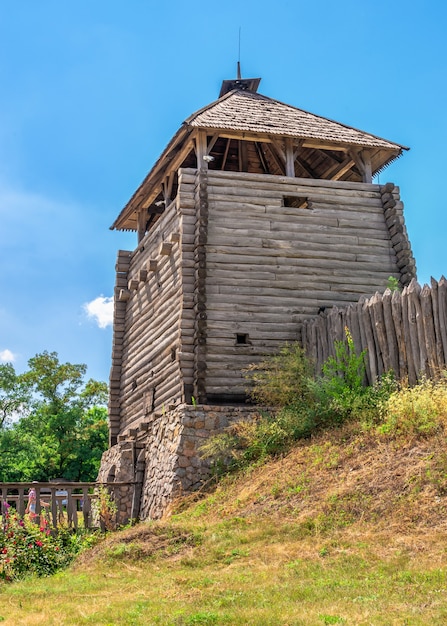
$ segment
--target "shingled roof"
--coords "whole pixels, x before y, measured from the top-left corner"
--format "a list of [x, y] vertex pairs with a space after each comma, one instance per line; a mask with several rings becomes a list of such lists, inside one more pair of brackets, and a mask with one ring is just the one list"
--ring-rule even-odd
[[[171, 175], [170, 188], [175, 193], [176, 183], [172, 183], [172, 175], [181, 167], [197, 167], [194, 139], [197, 133], [206, 131], [212, 145], [208, 151], [213, 160], [208, 166], [213, 169], [285, 175], [282, 148], [286, 141], [292, 140], [295, 147], [300, 149], [295, 161], [295, 176], [339, 180], [362, 181], [362, 150], [367, 150], [372, 176], [380, 171], [401, 155], [406, 147], [371, 134], [311, 113], [246, 89], [232, 89], [215, 101], [196, 112], [184, 121], [140, 186], [112, 225], [111, 229], [137, 230], [137, 213], [159, 204], [163, 197], [162, 183]], [[238, 144], [251, 142], [250, 155], [245, 161], [247, 169], [235, 170], [234, 163], [243, 161], [237, 158]]]
[[186, 120], [185, 124], [198, 128], [219, 129], [228, 129], [249, 132], [262, 133], [299, 138], [310, 138], [340, 144], [397, 149], [401, 150], [405, 147], [370, 134], [292, 106], [262, 95], [248, 91], [234, 90], [195, 113]]

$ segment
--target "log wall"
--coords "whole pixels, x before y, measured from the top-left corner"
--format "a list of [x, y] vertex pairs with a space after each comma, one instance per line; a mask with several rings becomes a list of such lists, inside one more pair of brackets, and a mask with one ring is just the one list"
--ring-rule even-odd
[[404, 224], [399, 191], [393, 184], [379, 185], [207, 170], [180, 169], [177, 196], [133, 252], [119, 251], [116, 270], [114, 337], [109, 401], [111, 445], [116, 443], [120, 434], [135, 427], [147, 416], [181, 402], [191, 403], [193, 395], [198, 402], [242, 401], [245, 397], [245, 381], [243, 370], [251, 363], [277, 350], [283, 342], [297, 340], [299, 323], [333, 306], [345, 306], [385, 288], [388, 277], [392, 274], [405, 286], [416, 273]]
[[346, 341], [344, 328], [349, 328], [358, 354], [366, 349], [367, 380], [370, 385], [383, 373], [392, 369], [398, 379], [407, 379], [412, 386], [424, 376], [434, 378], [447, 368], [447, 281], [443, 276], [439, 282], [432, 279], [430, 287], [425, 284], [422, 288], [414, 278], [402, 292], [386, 290], [384, 294], [377, 293], [369, 299], [362, 298], [358, 303], [344, 308], [335, 307], [327, 314], [304, 322], [301, 327], [301, 342], [307, 353], [315, 362], [316, 371], [320, 372], [324, 361], [330, 356], [334, 356], [334, 341]]
[[243, 396], [245, 387], [242, 370], [263, 355], [275, 352], [283, 342], [297, 340], [299, 323], [327, 308], [355, 303], [361, 294], [371, 295], [378, 290], [384, 290], [390, 274], [406, 285], [415, 274], [414, 262], [404, 226], [398, 188], [391, 184], [386, 186], [295, 178], [255, 174], [208, 171], [208, 224], [206, 248], [206, 308], [207, 322], [206, 355], [206, 392], [209, 400]]
[[180, 351], [182, 297], [181, 280], [181, 217], [174, 202], [158, 220], [156, 227], [145, 236], [133, 253], [122, 252], [118, 255], [115, 297], [114, 341], [112, 358], [110, 408], [110, 427], [115, 436], [155, 410], [181, 400], [183, 391], [181, 384], [178, 355]]

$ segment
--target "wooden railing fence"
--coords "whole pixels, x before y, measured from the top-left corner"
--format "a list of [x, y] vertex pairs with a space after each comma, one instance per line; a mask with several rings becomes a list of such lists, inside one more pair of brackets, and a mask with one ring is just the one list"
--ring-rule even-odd
[[75, 530], [80, 526], [86, 528], [101, 527], [101, 516], [95, 513], [94, 501], [99, 498], [98, 487], [103, 486], [113, 493], [116, 488], [129, 485], [129, 483], [117, 483], [63, 482], [34, 482], [30, 483], [22, 482], [12, 482], [10, 483], [0, 483], [0, 514], [4, 525], [7, 511], [15, 510], [20, 516], [24, 518], [27, 507], [29, 489], [34, 488], [36, 492], [36, 507], [35, 516], [31, 517], [37, 524], [46, 525], [56, 529], [59, 525], [63, 524]]
[[438, 282], [432, 279], [430, 285], [420, 286], [414, 278], [402, 292], [386, 290], [383, 294], [377, 293], [369, 299], [363, 298], [357, 303], [344, 308], [334, 307], [325, 313], [304, 322], [301, 327], [301, 343], [307, 354], [313, 359], [317, 372], [321, 372], [322, 365], [328, 357], [335, 354], [334, 341], [346, 341], [345, 327], [349, 328], [357, 353], [366, 350], [366, 370], [367, 382], [371, 384], [386, 371], [393, 370], [397, 379], [402, 380], [407, 379], [410, 385], [414, 385], [423, 377], [436, 378], [442, 370], [447, 370], [447, 280], [443, 276]]

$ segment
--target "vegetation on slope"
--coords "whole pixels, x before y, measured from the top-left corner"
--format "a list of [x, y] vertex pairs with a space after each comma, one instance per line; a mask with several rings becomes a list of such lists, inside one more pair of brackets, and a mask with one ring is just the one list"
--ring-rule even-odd
[[[143, 523], [108, 536], [104, 542], [79, 557], [75, 566], [48, 579], [22, 582], [0, 588], [0, 613], [6, 624], [154, 624], [172, 625], [207, 624], [255, 625], [388, 624], [444, 624], [447, 619], [447, 587], [446, 548], [447, 490], [446, 413], [436, 418], [424, 409], [420, 415], [429, 415], [430, 429], [421, 428], [426, 422], [425, 418], [405, 429], [397, 415], [374, 425], [355, 419], [301, 441], [287, 453], [222, 478], [212, 492], [178, 501], [167, 520], [156, 523]], [[433, 389], [425, 382], [409, 406], [431, 398]]]
[[[356, 386], [362, 368], [350, 369], [358, 355], [349, 354], [339, 352], [333, 372], [317, 383], [299, 373], [303, 390], [275, 414], [264, 415], [251, 430], [230, 431], [224, 454], [232, 454], [238, 471], [223, 476], [208, 493], [199, 493], [176, 502], [165, 521], [140, 524], [109, 535], [99, 545], [82, 553], [71, 568], [46, 579], [32, 579], [0, 587], [0, 616], [6, 624], [154, 624], [178, 626], [195, 624], [264, 625], [273, 626], [341, 624], [370, 625], [441, 625], [447, 622], [446, 520], [447, 516], [447, 382], [445, 377], [407, 389], [386, 378], [375, 390]], [[306, 423], [323, 408], [324, 418], [300, 434], [295, 425]], [[354, 374], [348, 384], [341, 364], [345, 354], [345, 366]], [[331, 394], [319, 393], [331, 385]]]

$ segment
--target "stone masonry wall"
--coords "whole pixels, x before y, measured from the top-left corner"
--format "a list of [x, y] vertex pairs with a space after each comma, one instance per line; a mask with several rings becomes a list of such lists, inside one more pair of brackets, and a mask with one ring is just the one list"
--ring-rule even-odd
[[117, 506], [117, 515], [116, 520], [118, 524], [126, 524], [132, 517], [132, 507], [135, 485], [134, 486], [135, 478], [136, 456], [138, 449], [135, 442], [127, 441], [128, 442], [119, 443], [112, 447], [103, 454], [100, 470], [98, 475], [97, 482], [102, 483], [107, 483], [114, 482], [118, 485], [109, 490], [111, 495]]
[[[202, 486], [210, 476], [210, 460], [201, 458], [198, 449], [210, 436], [220, 432], [232, 423], [256, 416], [259, 412], [258, 408], [243, 406], [213, 406], [203, 405], [193, 406], [184, 404], [154, 416], [150, 423], [144, 422], [138, 432], [132, 431], [119, 437], [128, 437], [127, 441], [121, 441], [104, 453], [98, 480], [106, 481], [114, 476], [116, 482], [127, 481], [135, 483], [135, 487], [130, 486], [126, 497], [124, 493], [119, 496], [120, 523], [124, 522], [124, 517], [137, 516], [141, 519], [159, 519], [169, 511], [170, 504], [178, 497], [193, 492]], [[131, 516], [134, 487], [140, 499], [139, 514], [134, 510]], [[141, 469], [144, 456], [145, 464], [144, 474]], [[140, 470], [137, 466], [138, 457]]]

